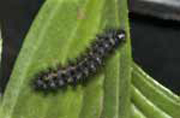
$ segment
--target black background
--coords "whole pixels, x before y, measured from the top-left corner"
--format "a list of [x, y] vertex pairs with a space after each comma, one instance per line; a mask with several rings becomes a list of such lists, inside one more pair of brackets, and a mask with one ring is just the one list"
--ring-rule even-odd
[[[135, 13], [131, 13], [130, 16], [131, 31], [132, 45], [132, 51], [134, 60], [147, 72], [153, 77], [161, 83], [176, 93], [180, 95], [180, 34], [180, 23], [176, 21], [164, 20], [144, 15], [139, 15]], [[15, 60], [22, 45], [23, 40], [33, 20], [44, 0], [8, 0], [4, 1], [0, 0], [0, 20], [2, 32], [3, 42], [3, 50], [2, 57], [1, 72], [0, 83], [1, 91], [3, 91], [7, 82], [15, 61]]]

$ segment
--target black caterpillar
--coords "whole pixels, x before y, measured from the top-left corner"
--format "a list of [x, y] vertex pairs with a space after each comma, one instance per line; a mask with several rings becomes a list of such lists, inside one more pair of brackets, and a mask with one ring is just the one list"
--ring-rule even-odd
[[91, 47], [87, 49], [87, 52], [82, 56], [77, 59], [76, 63], [69, 63], [66, 67], [62, 68], [58, 67], [56, 70], [50, 69], [46, 72], [43, 72], [39, 74], [35, 80], [34, 79], [33, 85], [36, 90], [45, 91], [52, 91], [57, 90], [57, 89], [66, 87], [69, 84], [77, 85], [77, 83], [82, 82], [83, 82], [92, 75], [96, 73], [99, 67], [100, 68], [103, 64], [104, 60], [112, 53], [124, 42], [125, 42], [125, 31], [123, 30], [111, 30], [113, 29], [106, 31], [105, 34], [100, 35], [96, 37], [96, 41], [92, 43]]

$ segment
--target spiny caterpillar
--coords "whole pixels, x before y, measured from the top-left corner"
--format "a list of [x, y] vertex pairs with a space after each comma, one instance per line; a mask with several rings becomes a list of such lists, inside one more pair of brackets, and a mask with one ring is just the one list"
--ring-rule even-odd
[[85, 54], [83, 54], [83, 56], [78, 57], [76, 62], [74, 63], [70, 63], [66, 66], [57, 68], [56, 70], [50, 69], [46, 72], [43, 72], [38, 75], [36, 79], [34, 79], [33, 84], [35, 90], [42, 91], [55, 91], [55, 90], [63, 88], [70, 84], [77, 85], [77, 83], [81, 82], [85, 82], [91, 75], [96, 74], [98, 69], [103, 65], [103, 63], [107, 57], [111, 54], [124, 42], [125, 42], [125, 31], [123, 30], [117, 29], [119, 30], [110, 29], [112, 30], [108, 30], [103, 34], [97, 36], [95, 41], [91, 44], [91, 47], [87, 49]]

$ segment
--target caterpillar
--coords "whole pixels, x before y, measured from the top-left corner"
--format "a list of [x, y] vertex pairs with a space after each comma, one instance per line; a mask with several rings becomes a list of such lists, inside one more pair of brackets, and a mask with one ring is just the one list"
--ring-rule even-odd
[[111, 54], [124, 42], [125, 42], [125, 31], [121, 29], [116, 30], [114, 29], [109, 29], [111, 30], [106, 30], [105, 33], [100, 35], [96, 36], [96, 39], [86, 51], [86, 53], [82, 56], [78, 57], [76, 62], [70, 63], [67, 66], [63, 67], [59, 67], [56, 69], [49, 69], [45, 72], [41, 72], [33, 81], [33, 85], [35, 90], [42, 91], [54, 91], [65, 87], [68, 85], [72, 84], [76, 86], [77, 84], [81, 82], [85, 82], [91, 75], [96, 74], [98, 69], [102, 66], [106, 58]]

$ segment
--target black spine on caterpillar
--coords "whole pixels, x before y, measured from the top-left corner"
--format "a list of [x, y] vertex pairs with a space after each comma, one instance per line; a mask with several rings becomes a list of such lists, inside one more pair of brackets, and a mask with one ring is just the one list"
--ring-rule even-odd
[[124, 42], [125, 42], [125, 31], [123, 30], [108, 30], [103, 34], [96, 37], [96, 40], [91, 46], [84, 55], [77, 59], [78, 61], [75, 63], [68, 64], [66, 67], [62, 68], [58, 68], [57, 70], [49, 69], [49, 71], [47, 72], [40, 73], [35, 80], [34, 79], [33, 85], [36, 90], [45, 91], [49, 91], [56, 90], [60, 88], [66, 87], [68, 84], [72, 84], [76, 85], [77, 83], [81, 81], [85, 81], [89, 76], [96, 73], [98, 68], [100, 68], [102, 65], [107, 56], [111, 54], [115, 50]]

